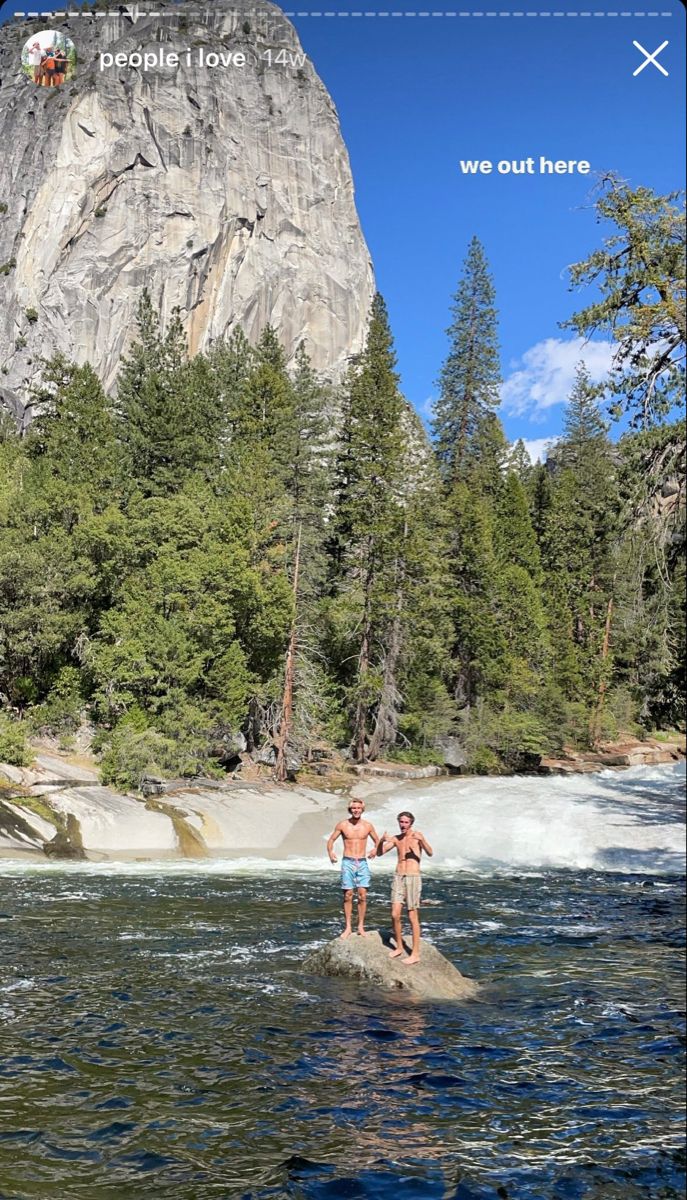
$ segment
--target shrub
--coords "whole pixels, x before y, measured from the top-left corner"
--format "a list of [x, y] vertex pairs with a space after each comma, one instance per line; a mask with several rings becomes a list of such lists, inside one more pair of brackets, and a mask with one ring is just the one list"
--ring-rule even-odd
[[0, 266], [0, 274], [4, 275], [8, 275], [16, 266], [16, 258], [13, 257], [9, 260]]
[[31, 710], [29, 717], [31, 728], [38, 733], [45, 733], [67, 739], [78, 730], [81, 720], [83, 701], [81, 692], [79, 671], [73, 667], [65, 667], [60, 672], [45, 701]]
[[409, 748], [395, 748], [387, 753], [386, 758], [390, 761], [420, 766], [430, 765], [443, 766], [443, 757], [440, 752], [430, 747], [417, 746]]
[[38, 311], [34, 307], [30, 307], [25, 310], [25, 315], [28, 321], [32, 324], [37, 322], [39, 317]]
[[15, 348], [18, 350], [25, 348], [27, 344], [27, 338], [23, 335], [19, 335], [15, 340]]
[[501, 765], [497, 756], [492, 750], [485, 746], [482, 746], [475, 749], [468, 760], [467, 769], [468, 773], [479, 775], [489, 775], [501, 773]]
[[143, 777], [150, 774], [166, 777], [222, 776], [223, 772], [219, 769], [211, 748], [212, 738], [207, 719], [193, 709], [193, 705], [182, 705], [173, 719], [169, 713], [160, 719], [163, 729], [141, 728], [145, 716], [140, 709], [123, 719], [106, 739], [99, 739], [103, 753], [101, 761], [101, 776], [103, 783], [122, 788], [140, 789]]
[[17, 766], [28, 766], [31, 760], [31, 755], [26, 743], [25, 729], [22, 723], [12, 719], [4, 713], [0, 713], [0, 761]]
[[104, 218], [107, 212], [107, 206], [98, 206], [94, 211], [94, 217], [98, 219]]
[[8, 210], [8, 206], [6, 202], [0, 202], [0, 215], [2, 215], [6, 214]]
[[126, 726], [114, 730], [101, 761], [101, 777], [103, 784], [122, 789], [140, 790], [143, 778], [148, 774], [163, 775], [171, 774], [171, 765], [174, 761], [176, 748], [173, 742], [153, 729], [138, 731]]

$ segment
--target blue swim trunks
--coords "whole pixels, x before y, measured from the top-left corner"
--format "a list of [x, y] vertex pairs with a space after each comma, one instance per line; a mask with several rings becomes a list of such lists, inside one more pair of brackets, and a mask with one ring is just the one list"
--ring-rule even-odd
[[366, 858], [359, 859], [350, 857], [343, 857], [341, 865], [341, 886], [343, 890], [362, 888], [368, 888], [371, 881], [371, 874], [368, 862]]

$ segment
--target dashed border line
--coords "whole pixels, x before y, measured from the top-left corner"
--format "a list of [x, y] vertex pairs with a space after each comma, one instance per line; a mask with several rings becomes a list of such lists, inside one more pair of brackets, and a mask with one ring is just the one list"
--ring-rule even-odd
[[[382, 18], [438, 18], [442, 19], [489, 18], [561, 18], [565, 19], [576, 18], [672, 18], [672, 11], [581, 11], [577, 12], [547, 11], [349, 11], [283, 11], [282, 15], [287, 18], [333, 18], [343, 19]], [[26, 11], [15, 11], [12, 16], [17, 19], [60, 18], [84, 17], [90, 19], [94, 17], [129, 17], [134, 20], [147, 17], [154, 18], [178, 15], [193, 18], [213, 15], [213, 10], [195, 11], [176, 14], [173, 9], [162, 12], [135, 9], [114, 12], [77, 10], [44, 12]], [[254, 18], [277, 15], [261, 11], [253, 12], [242, 10], [230, 15]]]

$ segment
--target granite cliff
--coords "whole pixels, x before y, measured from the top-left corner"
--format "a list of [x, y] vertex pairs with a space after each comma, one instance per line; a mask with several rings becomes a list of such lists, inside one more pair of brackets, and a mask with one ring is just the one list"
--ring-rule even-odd
[[[118, 362], [131, 336], [134, 311], [143, 286], [147, 286], [165, 321], [177, 305], [185, 319], [192, 354], [239, 326], [253, 339], [268, 321], [276, 327], [290, 355], [304, 337], [315, 368], [336, 375], [361, 347], [374, 286], [370, 261], [355, 209], [351, 171], [334, 106], [281, 10], [263, 1], [220, 2], [204, 12], [189, 0], [181, 4], [154, 6], [160, 16], [130, 15], [126, 10], [11, 23], [0, 29], [0, 291], [0, 399], [23, 420], [42, 357], [58, 349], [79, 362], [92, 361], [108, 389], [114, 387]], [[59, 88], [38, 88], [21, 72], [20, 47], [30, 34], [46, 26], [62, 28], [77, 45], [79, 66], [76, 78]], [[179, 54], [179, 63], [146, 70], [130, 65], [100, 68], [100, 55]], [[245, 65], [207, 67], [199, 58], [215, 53], [245, 55]]]

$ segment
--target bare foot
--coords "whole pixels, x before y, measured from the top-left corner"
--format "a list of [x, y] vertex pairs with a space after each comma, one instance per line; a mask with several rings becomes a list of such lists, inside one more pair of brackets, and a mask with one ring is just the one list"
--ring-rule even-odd
[[346, 929], [339, 935], [339, 940], [343, 940], [349, 938], [352, 934], [352, 929]]
[[367, 936], [367, 932], [363, 929], [361, 928], [357, 930], [358, 936], [365, 937]]
[[416, 956], [411, 955], [411, 956], [404, 960], [404, 965], [412, 965], [418, 963], [420, 960], [419, 955], [414, 955]]
[[396, 958], [402, 956], [403, 952], [403, 948], [399, 948], [389, 952], [389, 958]]

